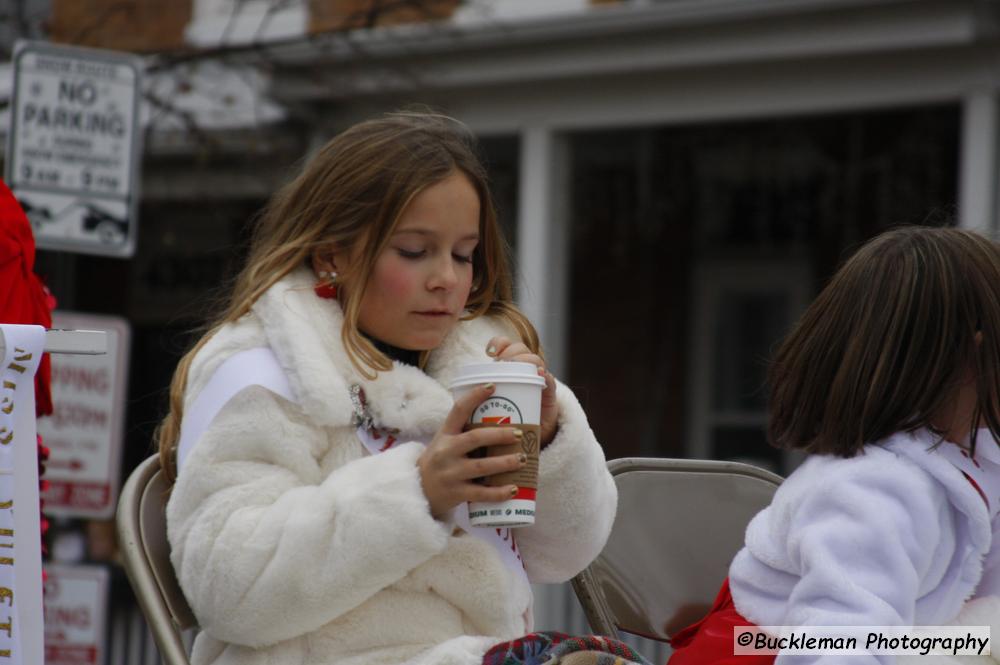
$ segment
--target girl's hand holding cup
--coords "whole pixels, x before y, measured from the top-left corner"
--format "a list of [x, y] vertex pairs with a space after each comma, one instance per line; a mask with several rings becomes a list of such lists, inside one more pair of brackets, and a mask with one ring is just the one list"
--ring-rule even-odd
[[519, 489], [514, 485], [508, 484], [492, 488], [476, 482], [478, 478], [520, 470], [528, 461], [523, 454], [511, 454], [492, 457], [469, 458], [469, 453], [480, 448], [494, 446], [519, 446], [522, 435], [520, 430], [506, 427], [482, 428], [462, 432], [475, 409], [495, 392], [494, 384], [478, 385], [456, 400], [443, 426], [417, 460], [423, 491], [428, 500], [432, 516], [439, 520], [458, 504], [465, 502], [501, 502], [514, 496]]
[[544, 377], [545, 383], [541, 398], [540, 427], [540, 435], [541, 447], [545, 448], [553, 439], [558, 429], [558, 407], [556, 399], [556, 384], [553, 375], [547, 371], [544, 360], [538, 355], [531, 352], [529, 348], [522, 342], [513, 342], [508, 337], [499, 336], [491, 339], [487, 346], [486, 352], [489, 356], [502, 361], [527, 362], [537, 366], [539, 376]]
[[[493, 487], [517, 487], [516, 491], [501, 501], [469, 501], [469, 522], [476, 527], [519, 527], [534, 524], [538, 478], [539, 455], [541, 448], [542, 394], [548, 388], [554, 411], [554, 380], [535, 363], [527, 361], [529, 356], [541, 362], [538, 356], [528, 353], [526, 347], [507, 343], [501, 338], [494, 338], [504, 346], [500, 350], [491, 342], [490, 349], [495, 357], [506, 352], [511, 361], [467, 364], [459, 368], [450, 385], [457, 403], [463, 403], [475, 392], [477, 401], [464, 425], [467, 432], [516, 429], [520, 435], [516, 444], [505, 443], [488, 445], [475, 453], [488, 459], [508, 457], [514, 453], [527, 462], [517, 471], [484, 476], [483, 484]], [[496, 390], [485, 396], [476, 390], [485, 382], [495, 383]], [[554, 412], [551, 418], [549, 440], [554, 436], [556, 425]]]

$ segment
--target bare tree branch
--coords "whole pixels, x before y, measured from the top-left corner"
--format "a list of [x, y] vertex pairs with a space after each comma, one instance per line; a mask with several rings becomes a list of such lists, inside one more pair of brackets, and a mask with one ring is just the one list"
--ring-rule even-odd
[[[191, 112], [180, 109], [167, 100], [160, 97], [149, 91], [145, 91], [141, 94], [145, 100], [162, 115], [169, 115], [179, 118], [185, 129], [199, 144], [208, 149], [218, 148], [218, 141], [210, 134], [198, 125], [195, 115]], [[151, 120], [149, 130], [153, 130], [154, 124]]]
[[[258, 82], [249, 78], [243, 68], [249, 65], [264, 71], [273, 71], [278, 63], [270, 51], [272, 47], [305, 43], [313, 45], [318, 54], [339, 47], [348, 51], [358, 68], [375, 59], [354, 31], [374, 28], [387, 13], [403, 9], [416, 10], [423, 19], [434, 19], [433, 0], [372, 0], [369, 5], [343, 17], [334, 29], [312, 32], [306, 35], [265, 42], [260, 38], [276, 13], [289, 5], [291, 0], [271, 0], [266, 12], [249, 43], [227, 44], [247, 0], [233, 0], [234, 4], [218, 47], [204, 49], [184, 48], [146, 56], [146, 72], [150, 77], [159, 73], [178, 75], [172, 71], [185, 65], [214, 60], [230, 66], [254, 93], [254, 118], [258, 118]], [[199, 124], [196, 113], [179, 107], [172, 101], [173, 95], [147, 90], [140, 94], [154, 111], [153, 120], [145, 131], [154, 131], [158, 120], [165, 117], [177, 118], [186, 133], [205, 149], [212, 150], [221, 146], [216, 138]], [[122, 0], [111, 5], [78, 30], [68, 41], [72, 43], [80, 43], [90, 36], [110, 19], [122, 13], [135, 14], [135, 1]], [[419, 71], [406, 64], [405, 58], [393, 61], [380, 72], [396, 81], [402, 80], [417, 89], [422, 83]], [[28, 30], [25, 0], [16, 0], [15, 13], [0, 18], [15, 21], [19, 30]], [[337, 85], [336, 81], [324, 76], [326, 68], [318, 66], [314, 68], [317, 85]], [[433, 30], [445, 30], [450, 35], [454, 29], [435, 21], [428, 21]], [[303, 109], [293, 107], [286, 107], [295, 117], [303, 117]], [[10, 105], [10, 100], [0, 101], [0, 110]], [[245, 55], [257, 55], [248, 63]]]
[[298, 36], [261, 43], [255, 39], [247, 44], [239, 44], [227, 45], [223, 43], [216, 47], [201, 49], [184, 48], [173, 51], [163, 51], [157, 55], [155, 61], [151, 62], [147, 71], [171, 68], [182, 63], [214, 58], [225, 58], [253, 53], [264, 54], [271, 48], [279, 48], [293, 45], [308, 41], [320, 48], [326, 47], [321, 40], [343, 38], [341, 43], [349, 44], [350, 33], [357, 29], [374, 27], [384, 13], [400, 8], [409, 7], [418, 9], [425, 18], [434, 18], [434, 13], [428, 6], [434, 0], [372, 0], [374, 6], [356, 11], [346, 16], [339, 26], [331, 29], [311, 32], [304, 36]]
[[257, 45], [260, 38], [277, 12], [288, 7], [291, 0], [271, 0], [267, 10], [250, 42]]
[[232, 30], [244, 8], [246, 0], [233, 0], [233, 6], [226, 24], [220, 37], [220, 43], [225, 44], [228, 40], [230, 34]]

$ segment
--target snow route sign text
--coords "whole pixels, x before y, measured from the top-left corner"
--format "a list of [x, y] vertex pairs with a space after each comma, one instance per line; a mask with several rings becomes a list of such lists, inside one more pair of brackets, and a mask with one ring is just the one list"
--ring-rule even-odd
[[137, 228], [138, 172], [141, 133], [138, 121], [141, 63], [137, 57], [108, 51], [58, 46], [43, 42], [18, 41], [14, 55], [15, 76], [8, 138], [5, 180], [18, 199], [31, 222], [39, 248], [125, 257], [134, 255]]

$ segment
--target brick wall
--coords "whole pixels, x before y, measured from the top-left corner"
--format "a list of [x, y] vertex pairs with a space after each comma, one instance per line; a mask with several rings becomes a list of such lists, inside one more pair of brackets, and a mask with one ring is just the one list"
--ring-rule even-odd
[[383, 26], [443, 19], [449, 18], [461, 0], [309, 0], [310, 23], [309, 32], [329, 31], [376, 26]]
[[[51, 36], [53, 41], [128, 51], [146, 52], [184, 48], [184, 29], [191, 20], [193, 0], [52, 0]], [[463, 0], [308, 0], [309, 17], [309, 32], [318, 32], [448, 19]], [[622, 0], [588, 0], [592, 5], [617, 4]]]
[[183, 30], [191, 19], [192, 9], [192, 0], [52, 0], [51, 41], [137, 52], [177, 49], [184, 46]]

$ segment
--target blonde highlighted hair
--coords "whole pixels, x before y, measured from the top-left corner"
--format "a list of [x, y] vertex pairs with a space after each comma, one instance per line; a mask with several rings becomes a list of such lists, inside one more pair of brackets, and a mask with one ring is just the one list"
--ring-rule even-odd
[[[538, 336], [530, 321], [514, 306], [507, 245], [499, 228], [485, 170], [476, 154], [475, 139], [463, 124], [446, 116], [425, 112], [400, 112], [357, 124], [332, 139], [309, 160], [300, 174], [273, 196], [253, 228], [247, 260], [221, 313], [208, 324], [200, 340], [179, 360], [169, 390], [169, 411], [154, 433], [162, 467], [171, 479], [175, 472], [175, 453], [183, 412], [183, 398], [192, 359], [217, 330], [247, 314], [256, 300], [274, 284], [300, 266], [309, 265], [314, 252], [336, 247], [357, 256], [349, 273], [338, 274], [344, 319], [342, 339], [349, 357], [360, 372], [370, 378], [391, 368], [391, 362], [357, 327], [361, 299], [372, 269], [408, 203], [421, 191], [457, 172], [464, 174], [476, 190], [480, 201], [479, 242], [473, 256], [474, 277], [463, 320], [488, 315], [506, 318], [532, 352], [540, 352]], [[428, 352], [421, 354], [421, 364], [425, 363]]]

